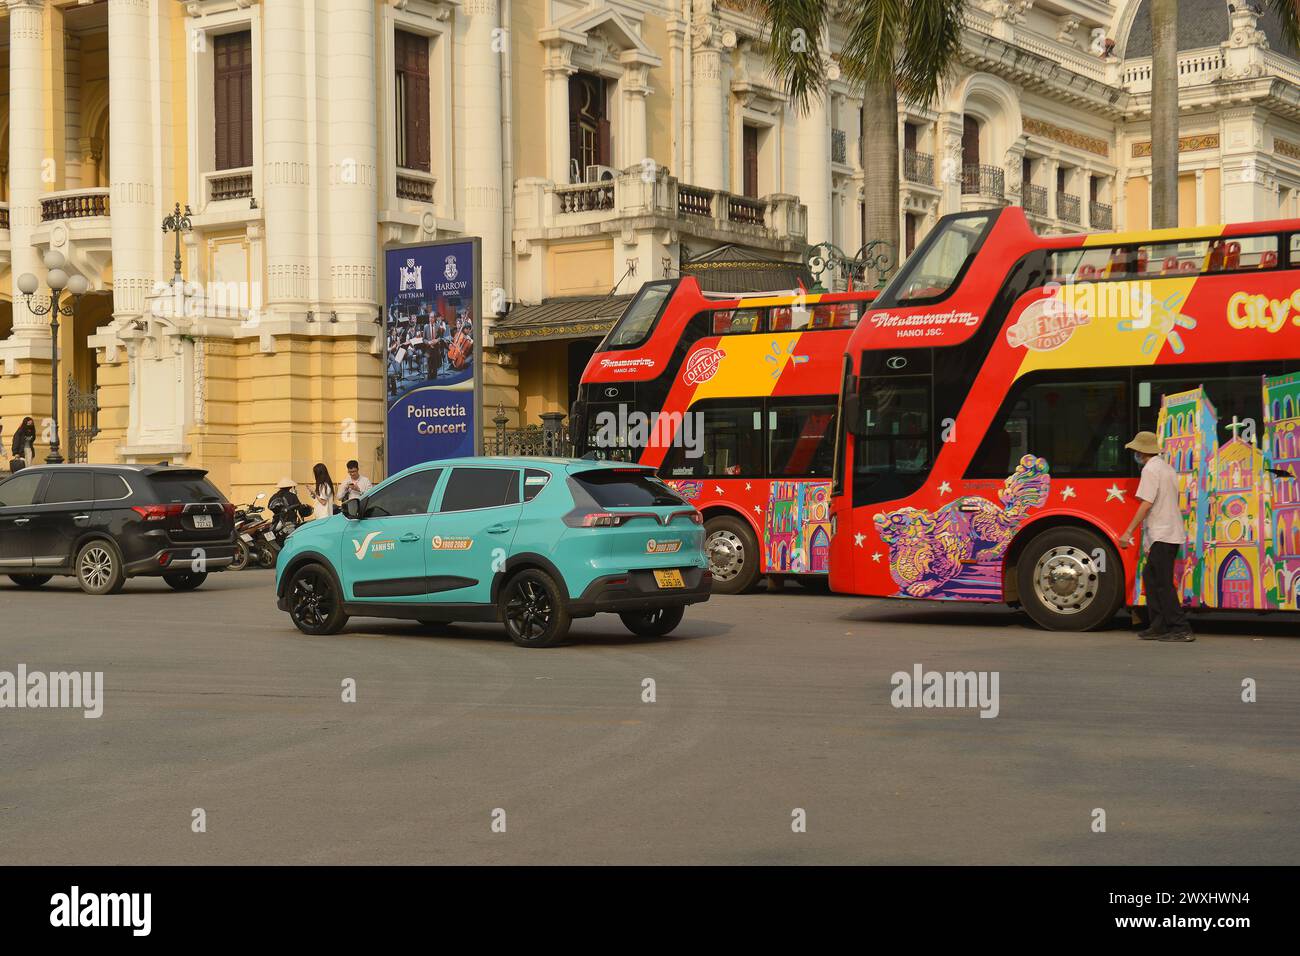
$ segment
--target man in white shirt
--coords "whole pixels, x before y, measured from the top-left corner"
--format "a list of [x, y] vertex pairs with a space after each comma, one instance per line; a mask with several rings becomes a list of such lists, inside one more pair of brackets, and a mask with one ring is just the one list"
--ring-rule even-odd
[[348, 477], [341, 485], [339, 490], [340, 501], [344, 503], [353, 498], [361, 498], [372, 488], [372, 482], [368, 478], [361, 475], [359, 469], [359, 463], [355, 460], [351, 460], [346, 463]]
[[1191, 642], [1195, 640], [1181, 605], [1175, 580], [1175, 561], [1186, 539], [1184, 517], [1180, 509], [1177, 472], [1159, 456], [1159, 440], [1153, 432], [1142, 431], [1125, 447], [1131, 450], [1142, 469], [1140, 481], [1136, 495], [1140, 502], [1139, 508], [1119, 541], [1120, 547], [1132, 547], [1134, 531], [1140, 523], [1144, 530], [1144, 543], [1147, 548], [1143, 582], [1150, 619], [1149, 627], [1138, 634], [1141, 639], [1167, 642]]

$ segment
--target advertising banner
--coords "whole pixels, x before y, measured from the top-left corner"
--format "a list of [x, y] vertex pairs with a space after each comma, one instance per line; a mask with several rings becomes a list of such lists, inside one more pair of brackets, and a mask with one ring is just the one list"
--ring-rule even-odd
[[385, 252], [386, 455], [388, 475], [422, 462], [477, 454], [481, 446], [481, 367], [477, 351], [482, 338], [482, 311], [478, 288], [480, 244], [477, 238], [389, 248]]

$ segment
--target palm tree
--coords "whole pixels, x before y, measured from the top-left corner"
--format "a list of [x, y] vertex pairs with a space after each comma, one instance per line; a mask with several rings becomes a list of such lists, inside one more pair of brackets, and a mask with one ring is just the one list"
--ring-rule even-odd
[[[1152, 227], [1157, 228], [1178, 226], [1179, 126], [1179, 103], [1177, 79], [1178, 15], [1177, 0], [1152, 0], [1149, 4], [1153, 42], [1151, 108], [1152, 157]], [[1293, 50], [1300, 49], [1300, 11], [1295, 0], [1267, 0], [1267, 5], [1279, 20], [1284, 36]], [[1254, 0], [1238, 0], [1249, 4]]]
[[936, 98], [942, 78], [956, 59], [960, 48], [966, 0], [817, 0], [762, 0], [766, 24], [770, 30], [769, 56], [773, 71], [799, 109], [806, 109], [810, 99], [826, 94], [827, 65], [819, 42], [832, 15], [849, 29], [838, 62], [844, 77], [863, 94], [862, 163], [865, 174], [866, 241], [883, 240], [896, 249], [900, 234], [898, 106], [899, 97], [923, 107]]

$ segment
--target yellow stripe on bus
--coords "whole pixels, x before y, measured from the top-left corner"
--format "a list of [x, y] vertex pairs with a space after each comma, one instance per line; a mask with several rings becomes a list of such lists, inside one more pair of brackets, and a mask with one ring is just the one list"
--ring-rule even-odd
[[786, 366], [798, 351], [797, 345], [802, 332], [762, 335], [746, 335], [722, 336], [717, 347], [725, 353], [714, 376], [698, 386], [692, 398], [692, 402], [710, 398], [723, 398], [741, 396], [766, 396], [770, 395]]
[[1084, 247], [1117, 245], [1161, 243], [1213, 238], [1223, 235], [1224, 226], [1177, 227], [1165, 229], [1093, 234], [1087, 235], [1084, 240]]

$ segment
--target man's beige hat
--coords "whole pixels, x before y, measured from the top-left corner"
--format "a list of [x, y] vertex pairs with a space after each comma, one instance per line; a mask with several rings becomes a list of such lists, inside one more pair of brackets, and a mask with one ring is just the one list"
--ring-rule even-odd
[[1149, 455], [1158, 455], [1160, 451], [1159, 441], [1155, 433], [1148, 431], [1141, 431], [1124, 447], [1139, 453]]
[[278, 489], [292, 488], [296, 486], [296, 482], [291, 478], [287, 477], [282, 477], [277, 486]]

